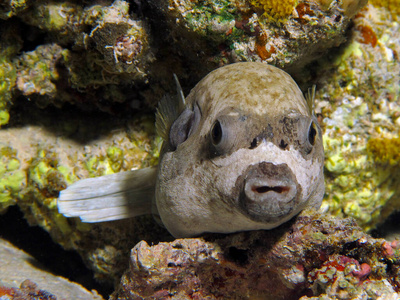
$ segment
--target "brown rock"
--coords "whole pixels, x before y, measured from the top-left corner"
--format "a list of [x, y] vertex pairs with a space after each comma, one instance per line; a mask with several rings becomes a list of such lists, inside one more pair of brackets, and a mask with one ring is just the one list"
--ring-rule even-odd
[[329, 299], [352, 299], [366, 296], [370, 299], [377, 299], [383, 295], [395, 299], [400, 296], [397, 292], [400, 286], [400, 252], [395, 243], [389, 243], [382, 239], [375, 239], [365, 233], [350, 219], [336, 219], [319, 214], [311, 214], [306, 212], [293, 221], [274, 230], [264, 231], [245, 232], [228, 235], [209, 235], [203, 238], [191, 239], [178, 239], [169, 243], [162, 243], [152, 246], [143, 241], [139, 243], [132, 249], [129, 269], [123, 276], [119, 287], [109, 299], [276, 299], [295, 299], [313, 297]]

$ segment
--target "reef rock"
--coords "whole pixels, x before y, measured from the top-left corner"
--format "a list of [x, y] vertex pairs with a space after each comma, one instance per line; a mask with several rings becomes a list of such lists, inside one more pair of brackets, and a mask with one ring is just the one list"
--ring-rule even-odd
[[249, 1], [242, 0], [232, 1], [196, 1], [180, 0], [161, 1], [157, 0], [149, 3], [165, 18], [169, 34], [174, 41], [170, 46], [173, 51], [182, 55], [197, 68], [193, 72], [199, 71], [201, 67], [215, 68], [216, 65], [242, 61], [264, 61], [284, 69], [299, 69], [323, 54], [327, 49], [338, 46], [346, 41], [346, 32], [354, 15], [368, 1], [294, 1], [290, 0], [280, 1], [255, 0]]
[[16, 126], [0, 131], [0, 213], [6, 212], [9, 206], [17, 204], [30, 224], [40, 226], [50, 233], [54, 241], [68, 249], [73, 249], [80, 253], [87, 265], [95, 271], [97, 279], [110, 282], [117, 280], [125, 269], [129, 251], [141, 239], [154, 240], [154, 234], [159, 239], [160, 227], [153, 221], [151, 216], [116, 222], [93, 224], [82, 223], [77, 219], [67, 219], [58, 212], [56, 203], [59, 191], [79, 178], [108, 174], [155, 164], [158, 154], [149, 149], [156, 149], [157, 138], [154, 139], [154, 119], [144, 117], [134, 120], [113, 119], [103, 114], [87, 114], [79, 115], [75, 112], [55, 111], [50, 115], [32, 105], [27, 105], [17, 113], [28, 112], [25, 118], [13, 113], [15, 119], [21, 119], [31, 124], [23, 127]]
[[144, 241], [137, 244], [131, 251], [129, 270], [122, 277], [120, 285], [110, 299], [241, 299], [311, 299], [398, 299], [400, 284], [400, 248], [397, 242], [390, 243], [382, 239], [375, 239], [365, 233], [350, 219], [333, 218], [307, 211], [295, 220], [274, 230], [245, 232], [228, 235], [208, 235], [203, 238], [179, 239], [169, 243], [160, 243], [151, 247]]
[[[323, 211], [336, 216], [353, 217], [362, 228], [367, 231], [386, 221], [389, 216], [400, 209], [399, 173], [400, 169], [400, 101], [400, 63], [398, 55], [400, 51], [400, 31], [396, 13], [395, 4], [386, 3], [387, 7], [379, 7], [375, 0], [364, 8], [354, 19], [354, 31], [346, 46], [330, 58], [330, 64], [326, 61], [319, 61], [316, 97], [316, 111], [320, 118], [324, 134], [326, 193], [322, 206]], [[311, 85], [309, 79], [306, 84]]]
[[27, 300], [34, 299], [52, 300], [59, 299], [66, 299], [99, 300], [104, 299], [95, 291], [89, 291], [78, 284], [70, 281], [62, 277], [53, 275], [49, 272], [32, 257], [3, 239], [0, 239], [0, 264], [1, 268], [0, 277], [0, 299], [4, 300], [13, 299], [23, 299]]

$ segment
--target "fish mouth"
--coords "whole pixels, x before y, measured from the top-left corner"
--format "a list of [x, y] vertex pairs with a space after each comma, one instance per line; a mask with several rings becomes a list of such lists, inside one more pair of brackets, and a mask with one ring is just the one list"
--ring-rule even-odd
[[276, 223], [283, 222], [289, 218], [293, 214], [297, 212], [300, 203], [301, 187], [298, 183], [295, 176], [289, 167], [285, 164], [280, 164], [276, 165], [270, 162], [263, 162], [249, 167], [241, 178], [241, 190], [239, 198], [239, 206], [242, 212], [251, 219], [258, 222], [269, 223]]

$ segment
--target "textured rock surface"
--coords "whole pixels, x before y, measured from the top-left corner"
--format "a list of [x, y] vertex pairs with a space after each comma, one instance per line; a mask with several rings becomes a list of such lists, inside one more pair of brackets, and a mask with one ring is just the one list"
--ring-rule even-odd
[[372, 229], [387, 219], [390, 214], [400, 209], [399, 173], [400, 169], [399, 133], [400, 129], [400, 63], [398, 55], [400, 51], [400, 37], [399, 24], [393, 10], [369, 5], [356, 16], [354, 23], [354, 31], [346, 46], [332, 58], [330, 63], [320, 61], [320, 75], [316, 83], [319, 88], [317, 92], [317, 112], [320, 116], [324, 132], [326, 196], [321, 209], [331, 214], [344, 217], [351, 216], [355, 218], [360, 226], [367, 230]]
[[197, 239], [179, 239], [169, 243], [162, 243], [152, 246], [143, 241], [132, 248], [129, 269], [122, 278], [120, 286], [110, 299], [149, 299], [153, 297], [167, 299], [296, 299], [307, 299], [353, 299], [396, 299], [400, 297], [400, 248], [397, 242], [390, 243], [382, 239], [374, 239], [367, 235], [351, 219], [335, 219], [308, 211], [299, 216], [296, 221], [274, 230], [241, 233], [224, 236], [213, 235]]
[[74, 249], [79, 252], [86, 263], [94, 270], [98, 278], [110, 282], [117, 279], [126, 267], [127, 257], [130, 249], [141, 239], [155, 240], [154, 236], [160, 237], [164, 231], [150, 217], [98, 224], [85, 224], [76, 219], [68, 219], [59, 214], [55, 204], [60, 190], [79, 178], [107, 174], [153, 164], [157, 159], [157, 152], [153, 151], [157, 139], [153, 140], [154, 134], [153, 118], [140, 117], [140, 126], [137, 120], [115, 119], [103, 114], [79, 114], [67, 112], [55, 111], [50, 115], [32, 106], [26, 106], [14, 115], [14, 120], [22, 118], [30, 125], [21, 127], [13, 121], [13, 127], [0, 131], [0, 210], [4, 210], [10, 205], [17, 203], [31, 225], [39, 225], [50, 233], [53, 239], [67, 249]]
[[[112, 112], [118, 104], [145, 100], [154, 105], [168, 88], [173, 71], [192, 85], [207, 73], [220, 65], [237, 61], [263, 61], [285, 68], [299, 69], [330, 48], [338, 46], [346, 40], [346, 31], [355, 13], [365, 4], [364, 0], [344, 1], [293, 1], [273, 2], [272, 7], [269, 11], [262, 1], [154, 1], [94, 0], [81, 3], [72, 1], [26, 1], [10, 1], [0, 7], [0, 18], [5, 25], [0, 32], [1, 40], [0, 78], [6, 78], [5, 83], [0, 88], [0, 125], [7, 124], [9, 108], [13, 99], [22, 94], [42, 107], [50, 104], [60, 106], [67, 102], [82, 108], [98, 108]], [[8, 40], [11, 31], [14, 40]]]
[[[50, 273], [32, 257], [24, 252], [18, 249], [8, 242], [0, 238], [0, 264], [1, 268], [0, 277], [0, 299], [15, 299], [13, 298], [6, 298], [6, 292], [22, 297], [17, 299], [56, 299], [70, 299], [93, 300], [99, 300], [104, 299], [94, 291], [88, 291], [81, 286], [62, 277], [54, 275]], [[36, 286], [29, 282], [23, 282], [28, 279], [38, 285]], [[12, 288], [20, 288], [20, 290], [12, 291]], [[37, 297], [28, 298], [34, 295]]]
[[192, 72], [202, 71], [207, 72], [219, 65], [241, 61], [264, 61], [284, 69], [298, 69], [325, 53], [327, 49], [338, 46], [346, 40], [345, 32], [355, 12], [364, 5], [367, 1], [352, 1], [352, 11], [344, 4], [338, 1], [330, 1], [326, 3], [322, 1], [249, 1], [240, 0], [236, 1], [204, 1], [171, 0], [167, 1], [153, 1], [149, 2], [165, 17], [169, 29], [169, 33], [174, 42], [170, 48], [175, 52], [181, 54], [196, 67]]

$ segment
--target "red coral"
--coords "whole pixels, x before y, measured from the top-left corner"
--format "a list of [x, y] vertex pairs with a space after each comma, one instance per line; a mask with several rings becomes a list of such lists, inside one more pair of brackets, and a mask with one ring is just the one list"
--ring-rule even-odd
[[352, 271], [352, 274], [361, 280], [365, 279], [371, 272], [371, 268], [368, 264], [364, 263], [362, 263], [359, 267], [359, 268]]
[[386, 255], [390, 256], [394, 254], [394, 251], [390, 243], [386, 241], [382, 244], [382, 247], [384, 251], [385, 255]]

